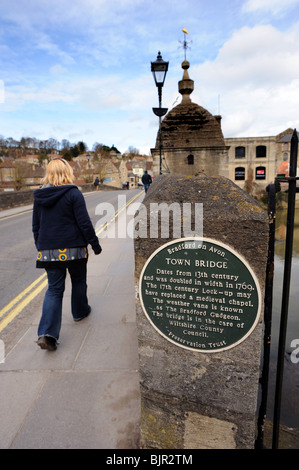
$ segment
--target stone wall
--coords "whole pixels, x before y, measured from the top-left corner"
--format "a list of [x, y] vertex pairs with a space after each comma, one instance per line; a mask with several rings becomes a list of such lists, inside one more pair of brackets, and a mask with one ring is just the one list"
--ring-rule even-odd
[[[228, 147], [207, 147], [205, 148], [194, 148], [190, 149], [182, 148], [178, 148], [171, 150], [163, 148], [162, 155], [162, 164], [163, 174], [168, 171], [172, 174], [191, 176], [202, 173], [208, 176], [217, 176], [219, 175], [227, 177], [229, 176], [228, 154]], [[154, 175], [159, 175], [159, 150], [156, 149], [152, 150], [153, 160], [153, 171]], [[188, 156], [193, 155], [193, 164], [188, 163]]]
[[9, 209], [14, 207], [18, 207], [23, 205], [32, 204], [33, 202], [33, 190], [23, 190], [21, 191], [9, 191], [1, 192], [0, 195], [0, 210], [4, 210]]
[[[246, 449], [254, 447], [262, 339], [262, 316], [249, 336], [235, 347], [219, 352], [204, 353], [185, 349], [166, 339], [151, 324], [145, 314], [138, 293], [136, 304], [139, 349], [141, 404], [142, 408], [141, 429], [142, 446], [146, 448], [169, 449]], [[240, 254], [250, 265], [258, 280], [263, 297], [266, 265], [268, 236], [268, 217], [260, 205], [229, 180], [223, 177], [210, 177], [204, 176], [189, 178], [182, 176], [165, 175], [155, 178], [143, 202], [147, 210], [147, 218], [141, 222], [150, 228], [150, 203], [197, 202], [203, 203], [203, 236], [220, 242], [229, 246]], [[173, 239], [171, 225], [168, 239], [136, 237], [135, 242], [135, 273], [136, 291], [138, 292], [141, 272], [149, 257], [159, 248]]]
[[[4, 210], [25, 205], [33, 203], [33, 189], [31, 190], [9, 191], [0, 192], [0, 210]], [[95, 191], [96, 189], [93, 184], [84, 184], [79, 186], [79, 189], [83, 192]], [[105, 185], [100, 185], [100, 190], [118, 190], [121, 188], [116, 188], [111, 186]]]

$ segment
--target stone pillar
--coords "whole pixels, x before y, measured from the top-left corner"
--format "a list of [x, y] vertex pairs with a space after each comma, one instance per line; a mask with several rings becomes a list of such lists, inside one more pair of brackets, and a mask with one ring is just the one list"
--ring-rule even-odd
[[[155, 179], [144, 200], [138, 227], [140, 235], [135, 238], [135, 268], [137, 325], [139, 350], [142, 417], [141, 422], [141, 445], [145, 448], [168, 449], [245, 449], [254, 447], [262, 338], [263, 299], [268, 237], [268, 217], [260, 205], [231, 181], [223, 177], [192, 177], [164, 175]], [[175, 214], [174, 221], [180, 225], [189, 215], [183, 212], [183, 203], [192, 203], [193, 227], [200, 213], [199, 204], [203, 204], [203, 230], [200, 237], [182, 233], [178, 241], [178, 226], [170, 219], [167, 238], [158, 237], [150, 238], [150, 225], [158, 218], [157, 203], [175, 204], [182, 209], [181, 214]]]

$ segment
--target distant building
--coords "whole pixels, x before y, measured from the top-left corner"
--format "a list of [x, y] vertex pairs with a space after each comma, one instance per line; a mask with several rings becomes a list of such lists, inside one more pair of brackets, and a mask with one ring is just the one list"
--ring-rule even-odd
[[268, 184], [273, 182], [278, 173], [288, 176], [288, 170], [290, 154], [290, 145], [293, 129], [287, 129], [276, 136], [260, 137], [253, 137], [225, 138], [225, 142], [229, 148], [229, 178], [244, 189], [249, 185], [253, 185], [256, 191], [265, 189]]
[[37, 163], [30, 163], [23, 159], [15, 159], [17, 160], [6, 159], [4, 162], [0, 163], [0, 189], [4, 190], [27, 189], [31, 189], [39, 187], [41, 183], [41, 180], [44, 176], [45, 171], [44, 167]]

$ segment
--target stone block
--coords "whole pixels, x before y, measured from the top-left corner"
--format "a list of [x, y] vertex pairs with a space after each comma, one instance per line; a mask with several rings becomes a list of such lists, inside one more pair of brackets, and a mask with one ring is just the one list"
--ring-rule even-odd
[[[135, 248], [135, 277], [137, 324], [141, 397], [142, 408], [141, 431], [142, 445], [146, 448], [236, 448], [253, 448], [255, 439], [255, 427], [262, 341], [262, 308], [259, 320], [250, 334], [238, 344], [226, 350], [207, 352], [186, 349], [168, 340], [151, 324], [142, 307], [139, 291], [140, 278], [144, 265], [154, 252], [169, 242], [173, 241], [173, 222], [170, 216], [169, 227], [169, 236], [165, 238], [136, 237], [134, 242]], [[150, 234], [151, 213], [152, 203], [180, 203], [203, 204], [203, 238], [215, 240], [229, 247], [248, 263], [253, 271], [260, 289], [260, 302], [263, 306], [263, 299], [268, 242], [268, 218], [266, 213], [258, 203], [229, 180], [223, 177], [202, 176], [189, 178], [184, 176], [170, 175], [162, 175], [154, 180], [143, 202], [144, 206], [143, 217], [139, 222]], [[192, 222], [194, 227], [196, 210], [192, 210]], [[183, 225], [183, 219], [175, 222]]]

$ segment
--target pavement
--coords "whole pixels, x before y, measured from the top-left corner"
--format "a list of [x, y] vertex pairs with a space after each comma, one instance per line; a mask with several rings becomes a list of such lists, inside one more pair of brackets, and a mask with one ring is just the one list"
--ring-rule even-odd
[[[0, 449], [139, 449], [140, 396], [139, 389], [138, 354], [135, 315], [134, 256], [133, 239], [128, 238], [105, 238], [100, 241], [103, 249], [101, 255], [95, 256], [91, 249], [88, 264], [88, 296], [92, 311], [87, 318], [79, 322], [73, 322], [70, 309], [70, 281], [68, 275], [64, 294], [62, 327], [57, 350], [52, 352], [39, 349], [37, 345], [37, 328], [41, 313], [40, 308], [33, 315], [22, 336], [17, 339], [0, 366]], [[1, 216], [13, 214], [12, 210], [3, 212]], [[22, 210], [31, 209], [26, 206]]]

